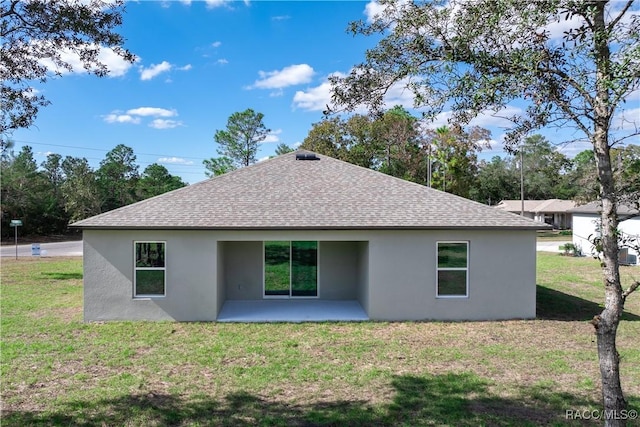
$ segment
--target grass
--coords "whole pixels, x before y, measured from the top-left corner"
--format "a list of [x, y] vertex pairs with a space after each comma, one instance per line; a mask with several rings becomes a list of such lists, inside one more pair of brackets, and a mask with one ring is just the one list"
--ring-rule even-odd
[[[241, 324], [141, 322], [82, 323], [82, 268], [80, 259], [3, 260], [0, 307], [2, 314], [1, 368], [2, 426], [54, 425], [195, 426], [218, 425], [308, 426], [319, 425], [431, 426], [436, 425], [476, 426], [599, 425], [595, 420], [565, 420], [565, 410], [599, 410], [599, 379], [595, 339], [589, 320], [599, 311], [603, 293], [596, 261], [542, 253], [538, 254], [538, 320], [488, 322], [396, 322], [272, 324]], [[624, 391], [633, 409], [640, 409], [640, 294], [631, 295], [618, 337]], [[627, 267], [621, 270], [626, 281], [640, 270]]]

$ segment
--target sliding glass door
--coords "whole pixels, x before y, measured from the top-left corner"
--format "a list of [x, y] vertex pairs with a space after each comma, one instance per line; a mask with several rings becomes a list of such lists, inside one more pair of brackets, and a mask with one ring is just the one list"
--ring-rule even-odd
[[265, 241], [264, 246], [264, 297], [318, 297], [318, 243], [314, 241]]

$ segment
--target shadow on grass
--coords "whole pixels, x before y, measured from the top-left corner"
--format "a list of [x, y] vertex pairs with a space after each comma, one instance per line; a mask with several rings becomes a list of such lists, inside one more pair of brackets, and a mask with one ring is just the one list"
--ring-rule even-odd
[[[573, 321], [590, 321], [595, 316], [601, 313], [603, 309], [599, 304], [537, 284], [537, 318], [548, 320]], [[627, 321], [640, 321], [640, 316], [625, 311], [622, 316], [622, 320]]]
[[47, 278], [55, 280], [68, 280], [77, 279], [81, 280], [83, 278], [83, 274], [81, 273], [76, 272], [72, 273], [54, 272], [42, 272], [44, 273], [40, 273]]
[[360, 400], [322, 401], [294, 404], [264, 398], [243, 391], [229, 394], [218, 402], [203, 394], [186, 399], [182, 396], [152, 393], [127, 395], [112, 399], [62, 402], [54, 412], [12, 412], [3, 414], [3, 425], [54, 425], [77, 426], [102, 425], [164, 425], [267, 426], [277, 425], [296, 426], [385, 426], [408, 425], [414, 426], [441, 425], [472, 426], [482, 425], [505, 426], [531, 426], [566, 423], [565, 409], [583, 407], [591, 404], [573, 396], [548, 390], [524, 390], [521, 399], [506, 399], [491, 395], [486, 382], [476, 375], [467, 373], [449, 373], [441, 375], [415, 376], [411, 375], [393, 376], [391, 383], [396, 392], [390, 403], [376, 405]]

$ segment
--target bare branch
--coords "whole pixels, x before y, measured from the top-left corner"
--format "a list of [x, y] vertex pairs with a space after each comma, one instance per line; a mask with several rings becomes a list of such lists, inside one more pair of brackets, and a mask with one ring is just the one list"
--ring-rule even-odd
[[632, 293], [637, 290], [640, 286], [640, 281], [636, 281], [626, 290], [622, 293], [622, 297], [623, 301]]
[[634, 2], [634, 0], [628, 0], [627, 3], [621, 11], [619, 15], [607, 26], [607, 32], [611, 32], [626, 13], [632, 5]]

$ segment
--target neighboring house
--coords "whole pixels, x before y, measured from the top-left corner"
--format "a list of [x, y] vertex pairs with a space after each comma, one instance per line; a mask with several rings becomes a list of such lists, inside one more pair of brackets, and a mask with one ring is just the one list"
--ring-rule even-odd
[[84, 313], [86, 321], [137, 319], [193, 321], [225, 320], [230, 309], [244, 308], [248, 320], [253, 311], [299, 307], [327, 307], [326, 320], [340, 320], [329, 312], [344, 303], [354, 305], [362, 314], [361, 319], [390, 320], [453, 320], [535, 318], [536, 312], [536, 230], [547, 226], [482, 204], [321, 155], [296, 151], [75, 223], [84, 233]]
[[[548, 200], [524, 200], [524, 216], [533, 220], [550, 225], [556, 229], [572, 229], [572, 214], [570, 210], [577, 206], [573, 200], [550, 199]], [[522, 200], [502, 200], [495, 208], [518, 214], [522, 212]]]
[[[573, 244], [580, 249], [584, 255], [595, 255], [594, 250], [593, 239], [599, 237], [601, 206], [599, 202], [592, 202], [572, 209], [574, 225], [573, 232]], [[625, 206], [619, 206], [618, 210], [619, 224], [618, 228], [624, 237], [640, 239], [640, 212]], [[620, 260], [621, 264], [640, 265], [638, 252], [631, 248], [621, 248], [620, 255]]]

